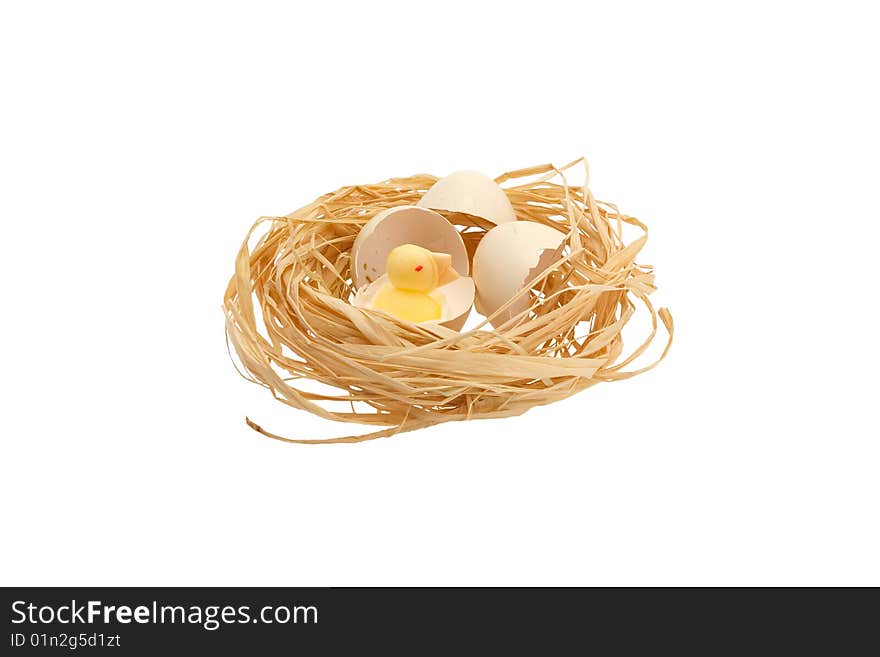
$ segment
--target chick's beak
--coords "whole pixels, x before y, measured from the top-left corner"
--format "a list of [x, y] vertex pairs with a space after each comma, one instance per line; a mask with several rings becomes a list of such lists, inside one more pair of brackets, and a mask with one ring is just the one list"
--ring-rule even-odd
[[431, 256], [434, 261], [438, 275], [438, 281], [437, 285], [441, 286], [451, 282], [459, 278], [459, 275], [452, 266], [452, 262], [451, 255], [445, 253], [431, 252]]

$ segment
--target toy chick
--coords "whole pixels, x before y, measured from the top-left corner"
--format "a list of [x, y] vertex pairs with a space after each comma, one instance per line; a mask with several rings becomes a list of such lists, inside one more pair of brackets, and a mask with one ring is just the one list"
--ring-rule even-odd
[[441, 319], [443, 306], [443, 296], [435, 289], [458, 278], [458, 274], [451, 264], [451, 256], [443, 253], [437, 253], [413, 244], [405, 244], [395, 248], [389, 253], [386, 263], [386, 270], [389, 282], [378, 292], [373, 307], [387, 312], [401, 319], [413, 322], [420, 322]]

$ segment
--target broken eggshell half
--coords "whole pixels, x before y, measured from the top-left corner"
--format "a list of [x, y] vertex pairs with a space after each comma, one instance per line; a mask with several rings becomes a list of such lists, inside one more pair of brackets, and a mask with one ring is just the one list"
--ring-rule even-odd
[[414, 206], [399, 206], [381, 211], [364, 225], [356, 238], [351, 251], [352, 269], [352, 279], [357, 290], [377, 281], [385, 272], [388, 255], [394, 248], [404, 244], [415, 244], [434, 252], [450, 254], [453, 268], [463, 277], [469, 276], [470, 268], [468, 254], [459, 232], [448, 220], [438, 213], [426, 208]]
[[[467, 320], [474, 302], [475, 288], [473, 279], [466, 277], [459, 277], [446, 284], [438, 287], [432, 292], [441, 298], [442, 304], [441, 319], [422, 322], [420, 324], [439, 324], [459, 332]], [[365, 287], [358, 290], [352, 302], [355, 306], [363, 308], [373, 308], [376, 296], [383, 287], [391, 284], [387, 274], [383, 274], [380, 278]]]
[[517, 221], [513, 207], [504, 191], [494, 180], [477, 171], [457, 171], [437, 181], [418, 202], [418, 206], [451, 213], [462, 213], [482, 218], [496, 225]]
[[517, 221], [497, 226], [488, 231], [477, 247], [473, 262], [473, 276], [476, 289], [476, 308], [483, 316], [490, 317], [512, 298], [517, 297], [506, 309], [490, 320], [493, 327], [498, 328], [515, 316], [527, 309], [531, 303], [528, 291], [518, 295], [530, 281], [561, 258], [566, 238], [566, 234], [545, 225], [530, 221]]

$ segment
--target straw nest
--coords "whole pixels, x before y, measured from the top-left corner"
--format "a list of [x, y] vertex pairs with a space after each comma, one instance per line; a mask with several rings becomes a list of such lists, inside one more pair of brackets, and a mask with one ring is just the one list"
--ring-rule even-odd
[[[654, 367], [666, 354], [672, 342], [673, 322], [667, 308], [655, 310], [648, 297], [655, 289], [652, 268], [634, 262], [647, 239], [647, 226], [608, 203], [596, 201], [589, 190], [586, 163], [581, 159], [560, 168], [548, 164], [499, 175], [519, 219], [539, 222], [568, 233], [563, 259], [535, 278], [523, 293], [531, 296], [531, 308], [495, 330], [485, 321], [459, 333], [441, 326], [413, 324], [351, 305], [350, 249], [360, 228], [377, 212], [393, 206], [415, 204], [438, 178], [422, 174], [373, 184], [345, 186], [284, 217], [260, 217], [241, 246], [224, 298], [227, 338], [237, 358], [240, 374], [269, 389], [277, 400], [327, 419], [383, 427], [373, 432], [324, 440], [276, 435], [247, 419], [249, 426], [270, 438], [299, 443], [360, 442], [457, 420], [516, 416], [535, 406], [563, 399], [598, 383], [628, 378]], [[621, 331], [639, 307], [649, 312], [653, 328], [638, 346], [625, 354]], [[491, 224], [482, 219], [464, 214], [444, 215], [460, 229], [470, 256]], [[669, 337], [657, 361], [636, 368], [634, 361], [646, 351], [658, 331], [658, 317]], [[587, 174], [583, 186], [568, 184], [565, 171], [581, 163]], [[630, 226], [641, 233], [628, 243], [623, 239]]]

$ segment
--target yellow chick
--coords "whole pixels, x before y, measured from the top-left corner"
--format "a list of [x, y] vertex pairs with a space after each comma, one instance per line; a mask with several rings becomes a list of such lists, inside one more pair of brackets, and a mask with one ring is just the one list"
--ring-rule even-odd
[[419, 322], [442, 319], [443, 297], [435, 288], [450, 282], [459, 276], [451, 265], [451, 256], [443, 253], [437, 253], [413, 244], [405, 244], [395, 248], [389, 253], [386, 263], [386, 270], [389, 281], [377, 294], [373, 305], [377, 309], [385, 311], [401, 319], [413, 322]]

